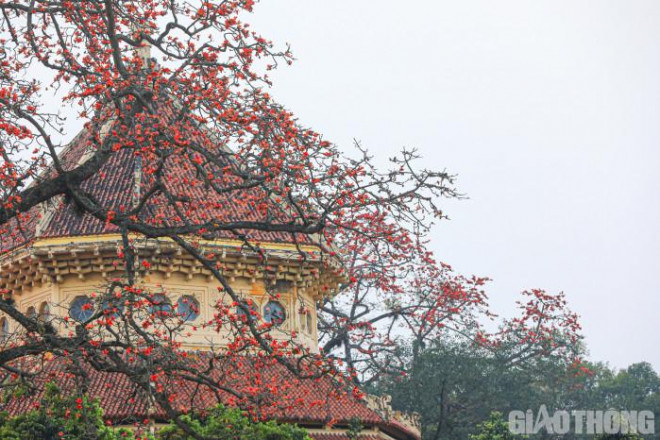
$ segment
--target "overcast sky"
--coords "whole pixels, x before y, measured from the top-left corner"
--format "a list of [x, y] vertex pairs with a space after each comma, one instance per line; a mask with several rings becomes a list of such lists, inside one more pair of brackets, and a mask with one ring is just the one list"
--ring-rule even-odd
[[459, 271], [492, 277], [489, 292], [495, 311], [508, 316], [519, 291], [539, 286], [552, 292], [565, 291], [573, 309], [580, 314], [592, 360], [604, 360], [616, 367], [647, 359], [660, 371], [660, 295], [657, 279], [660, 275], [660, 149], [660, 1], [590, 1], [528, 0], [522, 1], [268, 0], [259, 4], [251, 20], [256, 30], [279, 43], [290, 42], [298, 62], [275, 73], [273, 94], [310, 126], [338, 144], [349, 146], [355, 137], [383, 159], [404, 146], [419, 148], [427, 166], [458, 173], [460, 189], [471, 199], [444, 204], [451, 220], [437, 225], [432, 242], [438, 257]]

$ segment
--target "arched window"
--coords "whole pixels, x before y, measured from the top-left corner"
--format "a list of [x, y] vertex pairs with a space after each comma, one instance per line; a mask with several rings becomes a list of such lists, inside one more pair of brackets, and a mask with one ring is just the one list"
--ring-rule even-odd
[[9, 322], [7, 318], [6, 317], [2, 317], [1, 319], [0, 317], [0, 342], [5, 342], [8, 340], [9, 336]]
[[198, 317], [200, 313], [200, 309], [199, 302], [191, 295], [184, 295], [179, 298], [177, 304], [177, 313], [180, 319], [187, 322], [194, 321]]
[[42, 302], [39, 308], [39, 312], [38, 317], [41, 322], [46, 322], [50, 321], [50, 309], [49, 304], [45, 301], [43, 302]]
[[298, 314], [300, 330], [305, 330], [306, 332], [305, 321], [306, 315], [302, 309], [302, 307]]
[[29, 306], [26, 312], [26, 316], [31, 319], [35, 319], [37, 318], [37, 314], [36, 310], [34, 306]]
[[266, 305], [264, 308], [264, 312], [263, 317], [265, 321], [272, 324], [276, 326], [281, 325], [286, 319], [286, 313], [283, 305], [277, 301], [271, 300]]
[[312, 315], [309, 311], [306, 315], [306, 317], [307, 329], [308, 333], [312, 334], [314, 333], [313, 324], [313, 320]]
[[92, 301], [89, 297], [80, 295], [74, 298], [70, 305], [69, 313], [70, 317], [79, 322], [84, 322], [88, 320], [92, 317], [94, 313], [94, 309]]
[[[240, 305], [236, 307], [236, 315], [240, 320], [244, 322], [248, 322], [248, 319], [252, 319], [252, 320], [256, 318], [258, 314], [258, 309], [256, 304], [253, 300], [249, 299], [247, 300], [243, 300]], [[247, 313], [245, 309], [249, 310], [249, 314]]]
[[309, 308], [305, 307], [306, 306], [301, 306], [298, 312], [300, 329], [307, 333], [312, 334], [313, 333], [312, 329], [313, 321], [312, 314]]
[[156, 316], [165, 317], [171, 316], [172, 312], [172, 307], [171, 303], [169, 299], [165, 294], [160, 293], [152, 296], [151, 301], [150, 312]]

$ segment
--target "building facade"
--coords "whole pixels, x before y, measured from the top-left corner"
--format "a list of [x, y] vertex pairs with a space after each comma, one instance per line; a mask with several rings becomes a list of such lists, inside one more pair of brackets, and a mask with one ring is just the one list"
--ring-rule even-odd
[[[76, 213], [72, 204], [60, 199], [34, 209], [0, 236], [0, 288], [9, 290], [17, 308], [27, 315], [45, 321], [61, 322], [53, 317], [83, 322], [99, 307], [122, 308], [120, 304], [103, 303], [97, 300], [110, 280], [122, 276], [121, 258], [122, 238], [115, 226], [102, 223], [89, 215]], [[291, 243], [287, 236], [271, 233], [253, 237], [269, 258], [266, 266], [258, 255], [245, 249], [240, 240], [220, 236], [203, 242], [204, 249], [216, 255], [224, 276], [248, 307], [257, 311], [261, 319], [276, 325], [274, 335], [283, 339], [293, 338], [312, 352], [319, 353], [316, 303], [325, 295], [331, 295], [343, 278], [339, 266], [325, 260], [322, 265], [320, 248], [312, 244]], [[211, 325], [219, 304], [235, 308], [238, 315], [245, 312], [227, 294], [211, 272], [168, 239], [148, 239], [136, 235], [131, 237], [140, 259], [149, 263], [139, 267], [138, 285], [154, 294], [152, 308], [168, 313], [176, 312], [191, 330], [181, 332], [182, 347], [193, 352], [222, 348], [230, 339], [229, 335]], [[362, 421], [364, 438], [412, 440], [420, 436], [415, 419], [391, 410], [386, 400], [372, 398], [355, 401], [346, 395], [321, 408], [301, 408], [277, 414], [279, 420], [303, 424], [317, 440], [348, 438], [345, 433], [350, 420], [357, 418]], [[134, 155], [119, 152], [85, 185], [95, 196], [111, 205], [130, 204], [139, 183], [138, 167]], [[112, 374], [96, 382], [116, 385], [90, 390], [91, 395], [99, 398], [109, 419], [125, 419], [126, 405], [118, 405], [130, 384]], [[89, 155], [83, 133], [76, 138], [62, 155], [66, 167], [79, 164]], [[0, 339], [7, 342], [20, 328], [7, 316], [0, 316]], [[323, 385], [314, 388], [301, 384], [299, 390], [290, 390], [311, 401], [325, 397]], [[149, 416], [158, 419], [158, 412], [133, 402], [130, 406], [136, 418]], [[26, 401], [10, 403], [6, 409], [15, 413], [31, 407]], [[301, 251], [308, 258], [300, 259]]]

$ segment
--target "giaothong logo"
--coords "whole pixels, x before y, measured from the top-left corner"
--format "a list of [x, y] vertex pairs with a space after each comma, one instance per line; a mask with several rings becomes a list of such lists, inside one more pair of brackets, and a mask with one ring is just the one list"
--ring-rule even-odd
[[544, 431], [550, 434], [567, 434], [571, 431], [576, 434], [655, 434], [654, 412], [650, 411], [580, 410], [567, 411], [563, 410], [556, 411], [550, 414], [545, 405], [541, 406], [536, 414], [530, 409], [526, 411], [510, 411], [508, 420], [510, 431], [515, 434], [525, 435], [534, 434]]

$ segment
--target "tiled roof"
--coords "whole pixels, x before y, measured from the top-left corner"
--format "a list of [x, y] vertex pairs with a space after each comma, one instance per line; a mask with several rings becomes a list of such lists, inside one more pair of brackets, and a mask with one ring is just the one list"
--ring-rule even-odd
[[[279, 364], [272, 364], [257, 370], [249, 358], [239, 362], [238, 372], [217, 368], [208, 374], [229, 388], [251, 395], [249, 399], [241, 400], [222, 392], [221, 402], [228, 405], [249, 406], [264, 418], [308, 426], [346, 426], [352, 419], [359, 419], [364, 427], [377, 427], [398, 439], [407, 440], [417, 439], [416, 434], [395, 420], [387, 420], [367, 406], [365, 402], [344, 392], [339, 392], [333, 380], [329, 376], [318, 379], [299, 379]], [[87, 391], [90, 396], [98, 399], [107, 420], [117, 423], [140, 422], [147, 418], [165, 422], [168, 418], [167, 413], [158, 406], [149, 408], [147, 397], [123, 374], [102, 372], [86, 367], [85, 376], [88, 380]], [[38, 407], [43, 395], [44, 383], [53, 382], [64, 392], [74, 392], [81, 382], [79, 377], [71, 373], [63, 360], [52, 360], [45, 363], [31, 383], [39, 391], [11, 399], [0, 409], [13, 414], [22, 413]], [[170, 393], [172, 407], [180, 411], [203, 410], [219, 403], [213, 390], [189, 380], [169, 377], [162, 380], [163, 387]], [[333, 437], [314, 435], [316, 440], [344, 440], [340, 434], [332, 433]]]
[[[192, 161], [179, 153], [166, 158], [163, 170], [165, 184], [172, 193], [184, 195], [191, 200], [185, 205], [190, 222], [216, 220], [221, 223], [240, 221], [266, 221], [266, 215], [247, 203], [236, 203], [237, 201], [254, 200], [268, 202], [268, 215], [282, 222], [289, 222], [289, 214], [258, 187], [247, 189], [233, 189], [225, 193], [219, 193], [205, 188], [196, 176], [197, 171]], [[110, 234], [119, 231], [116, 226], [99, 221], [90, 214], [78, 212], [72, 202], [60, 199], [44, 208], [36, 207], [4, 227], [0, 225], [0, 254], [29, 243], [38, 236], [42, 238]], [[132, 206], [136, 161], [135, 150], [126, 148], [116, 151], [100, 171], [81, 184], [81, 188], [104, 206], [119, 212]], [[91, 134], [83, 130], [66, 148], [60, 157], [64, 169], [72, 169], [84, 161], [93, 147]], [[144, 221], [165, 226], [180, 224], [175, 221], [171, 204], [162, 197], [155, 197], [145, 209]], [[239, 232], [259, 242], [295, 242], [289, 233], [253, 230]], [[189, 141], [214, 145], [206, 136], [204, 129], [192, 129]], [[161, 104], [158, 110], [159, 118], [174, 118], [173, 104]], [[206, 164], [205, 170], [217, 175], [224, 175], [219, 166], [212, 168]], [[222, 238], [236, 238], [231, 232], [221, 232], [216, 235]], [[236, 177], [226, 177], [226, 184], [237, 183]], [[298, 236], [296, 242], [306, 242], [309, 238]], [[144, 175], [143, 188], [148, 187], [148, 176]], [[46, 175], [56, 172], [51, 170]]]

